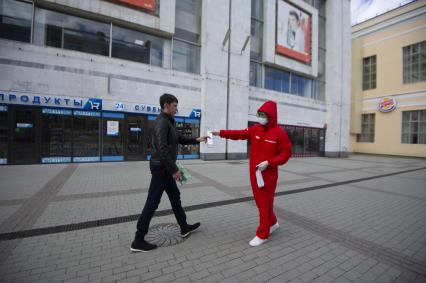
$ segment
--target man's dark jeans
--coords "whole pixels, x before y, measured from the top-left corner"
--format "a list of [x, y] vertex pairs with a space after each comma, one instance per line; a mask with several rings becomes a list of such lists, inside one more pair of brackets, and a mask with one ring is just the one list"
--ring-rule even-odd
[[167, 173], [165, 169], [158, 165], [150, 165], [150, 168], [152, 176], [147, 199], [144, 207], [138, 221], [137, 226], [136, 238], [141, 239], [147, 234], [150, 222], [156, 209], [157, 209], [164, 190], [167, 194], [177, 221], [181, 228], [185, 228], [187, 224], [186, 221], [186, 215], [181, 205], [180, 192], [173, 177], [168, 173]]

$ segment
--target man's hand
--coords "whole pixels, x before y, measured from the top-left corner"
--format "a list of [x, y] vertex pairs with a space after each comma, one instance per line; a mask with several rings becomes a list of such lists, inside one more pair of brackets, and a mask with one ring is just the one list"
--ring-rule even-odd
[[268, 161], [264, 161], [260, 163], [256, 166], [260, 171], [263, 171], [267, 168], [269, 164]]
[[221, 133], [217, 131], [213, 131], [211, 132], [213, 136], [219, 136], [220, 134]]
[[201, 136], [196, 139], [198, 142], [205, 142], [206, 143], [208, 139], [209, 138], [211, 137], [205, 136]]
[[177, 172], [173, 174], [173, 176], [174, 180], [179, 181], [183, 178], [182, 177], [180, 171], [177, 171]]

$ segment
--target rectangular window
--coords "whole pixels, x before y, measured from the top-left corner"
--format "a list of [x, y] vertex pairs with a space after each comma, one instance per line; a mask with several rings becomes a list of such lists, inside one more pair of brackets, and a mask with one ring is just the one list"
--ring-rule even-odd
[[43, 115], [42, 116], [42, 158], [48, 159], [53, 158], [66, 157], [71, 158], [72, 150], [72, 114], [71, 110], [61, 109], [55, 109], [47, 108], [42, 110]]
[[176, 70], [198, 74], [200, 71], [200, 47], [192, 44], [181, 41], [175, 39], [173, 42], [173, 69]]
[[110, 27], [109, 24], [99, 22], [48, 10], [37, 8], [36, 7], [35, 16], [34, 41], [36, 44], [84, 52], [88, 53], [109, 56]]
[[409, 144], [426, 144], [426, 110], [418, 110], [414, 111], [402, 111], [402, 131], [401, 142]]
[[114, 113], [104, 112], [102, 122], [103, 134], [103, 138], [102, 145], [103, 143], [102, 154], [102, 161], [120, 161], [124, 160], [124, 146], [123, 142], [124, 138], [123, 132], [124, 133], [124, 113]]
[[164, 62], [164, 56], [165, 40], [161, 38], [141, 32], [127, 29], [115, 26], [113, 26], [112, 35], [112, 57], [129, 60], [162, 67]]
[[372, 143], [374, 142], [375, 124], [375, 114], [373, 113], [371, 114], [362, 114], [361, 132], [362, 133], [357, 135], [357, 142], [368, 142]]
[[376, 55], [365, 58], [363, 58], [363, 90], [375, 89], [376, 87]]
[[403, 48], [403, 83], [414, 83], [424, 81], [426, 81], [426, 41], [424, 41], [419, 43], [404, 47]]
[[258, 63], [251, 61], [250, 64], [250, 86], [261, 87], [262, 77], [262, 65], [259, 63]]
[[200, 73], [200, 53], [201, 31], [201, 0], [181, 0], [176, 2], [175, 29], [175, 35], [173, 39], [173, 69], [186, 72], [195, 73]]
[[0, 0], [0, 38], [2, 38], [19, 41], [26, 42], [30, 42], [31, 31], [32, 11], [32, 3], [23, 2], [12, 0]]
[[281, 92], [289, 93], [289, 83], [290, 73], [283, 71], [267, 67], [265, 67], [265, 88]]
[[76, 111], [75, 109], [73, 120], [73, 157], [75, 162], [96, 161], [100, 161], [100, 113], [98, 112]]

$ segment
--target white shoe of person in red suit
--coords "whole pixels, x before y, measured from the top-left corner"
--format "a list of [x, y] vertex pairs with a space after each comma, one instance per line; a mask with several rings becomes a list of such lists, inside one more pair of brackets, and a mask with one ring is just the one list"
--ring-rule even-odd
[[270, 227], [270, 235], [272, 233], [280, 227], [278, 221], [277, 223]]
[[262, 239], [256, 236], [249, 242], [249, 245], [255, 247], [261, 245], [267, 241], [269, 240], [267, 239]]

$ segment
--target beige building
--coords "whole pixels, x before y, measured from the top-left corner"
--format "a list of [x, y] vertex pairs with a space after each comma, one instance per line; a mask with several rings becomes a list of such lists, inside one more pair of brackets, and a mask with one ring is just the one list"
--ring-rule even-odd
[[350, 152], [395, 155], [426, 157], [426, 1], [422, 0], [411, 3], [393, 10], [352, 27], [352, 104], [350, 128]]

